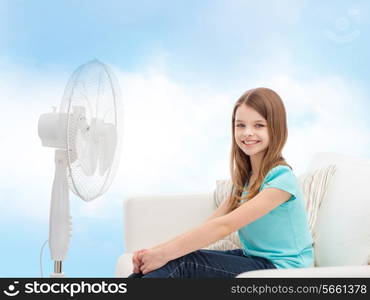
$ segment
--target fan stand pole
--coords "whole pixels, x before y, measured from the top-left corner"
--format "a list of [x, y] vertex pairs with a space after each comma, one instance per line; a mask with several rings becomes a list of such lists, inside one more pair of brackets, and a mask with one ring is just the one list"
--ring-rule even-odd
[[58, 278], [62, 278], [64, 277], [64, 273], [62, 271], [62, 261], [54, 261], [54, 273], [51, 274], [51, 277]]
[[58, 150], [55, 151], [55, 174], [52, 191], [49, 225], [49, 243], [51, 258], [54, 262], [54, 273], [51, 273], [50, 277], [64, 277], [64, 273], [62, 271], [62, 262], [65, 258], [67, 254], [71, 232], [71, 222], [69, 210], [69, 195], [68, 184], [66, 175], [67, 167], [67, 157], [66, 150]]

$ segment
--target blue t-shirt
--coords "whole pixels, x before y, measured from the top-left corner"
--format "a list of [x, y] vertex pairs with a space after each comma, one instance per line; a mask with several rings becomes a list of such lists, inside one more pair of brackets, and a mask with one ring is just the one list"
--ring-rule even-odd
[[[314, 253], [312, 245], [313, 241], [310, 233], [302, 194], [299, 187], [297, 179], [291, 170], [288, 166], [279, 165], [271, 169], [266, 176], [259, 190], [259, 191], [271, 187], [283, 190], [291, 194], [290, 199], [272, 210], [268, 213], [260, 218], [238, 230], [239, 237], [243, 246], [243, 251], [246, 256], [252, 255], [262, 257], [268, 259], [278, 268], [292, 268], [313, 267]], [[242, 195], [247, 195], [246, 185]]]

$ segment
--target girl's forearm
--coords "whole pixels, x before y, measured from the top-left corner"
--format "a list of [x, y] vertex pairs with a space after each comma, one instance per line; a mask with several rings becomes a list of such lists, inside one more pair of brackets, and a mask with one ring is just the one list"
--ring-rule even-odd
[[207, 246], [229, 234], [228, 228], [221, 223], [219, 218], [216, 218], [200, 225], [194, 229], [182, 234], [171, 240], [167, 242], [161, 244], [153, 248], [161, 248], [165, 256], [170, 260], [172, 260]]

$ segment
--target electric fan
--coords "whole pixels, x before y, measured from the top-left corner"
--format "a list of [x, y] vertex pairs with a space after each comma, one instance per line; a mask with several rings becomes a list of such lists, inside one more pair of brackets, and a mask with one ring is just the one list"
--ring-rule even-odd
[[85, 201], [92, 201], [105, 193], [111, 184], [115, 175], [119, 161], [122, 136], [121, 120], [122, 116], [122, 109], [119, 84], [111, 69], [105, 64], [97, 60], [92, 60], [77, 68], [69, 80], [65, 89], [59, 112], [54, 108], [54, 112], [41, 115], [38, 122], [38, 133], [43, 146], [55, 148], [55, 175], [52, 189], [49, 222], [49, 245], [51, 258], [54, 262], [54, 271], [50, 276], [55, 277], [64, 277], [62, 270], [62, 263], [67, 253], [72, 229], [72, 225], [69, 207], [69, 189], [80, 198]]

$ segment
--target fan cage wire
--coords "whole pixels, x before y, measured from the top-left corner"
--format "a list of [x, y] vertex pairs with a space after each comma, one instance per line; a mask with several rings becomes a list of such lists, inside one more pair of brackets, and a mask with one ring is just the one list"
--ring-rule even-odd
[[[117, 170], [120, 159], [119, 152], [121, 148], [121, 133], [124, 133], [121, 129], [121, 123], [118, 114], [122, 114], [122, 108], [120, 98], [121, 97], [118, 83], [114, 74], [108, 66], [97, 60], [93, 60], [82, 65], [75, 70], [67, 84], [60, 110], [63, 111], [63, 106], [67, 101], [67, 122], [65, 138], [68, 160], [68, 174], [66, 175], [71, 189], [77, 196], [86, 201], [90, 201], [95, 199], [105, 193], [112, 183]], [[112, 164], [103, 176], [104, 178], [98, 185], [99, 187], [95, 189], [95, 191], [90, 194], [86, 192], [91, 190], [91, 183], [87, 183], [90, 187], [85, 188], [85, 184], [81, 184], [79, 177], [75, 175], [76, 169], [72, 167], [71, 160], [71, 146], [70, 135], [72, 130], [71, 126], [75, 126], [77, 124], [71, 124], [72, 114], [71, 109], [72, 101], [71, 99], [74, 94], [77, 85], [75, 84], [79, 79], [82, 73], [90, 67], [93, 68], [97, 67], [101, 71], [103, 71], [107, 78], [112, 96], [112, 101], [114, 109], [114, 123], [117, 134], [117, 138], [115, 150], [113, 156]], [[76, 129], [73, 130], [74, 134], [76, 134]], [[83, 178], [87, 179], [88, 175]], [[83, 191], [80, 189], [86, 189]]]

